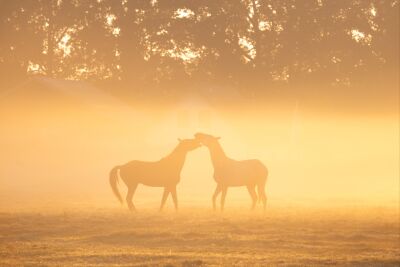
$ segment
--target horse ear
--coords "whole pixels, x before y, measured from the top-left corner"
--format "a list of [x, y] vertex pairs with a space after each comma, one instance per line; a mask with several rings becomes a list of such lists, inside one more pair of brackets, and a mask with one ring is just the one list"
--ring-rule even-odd
[[217, 140], [221, 139], [221, 137], [215, 137], [216, 141]]
[[182, 142], [182, 139], [180, 138], [176, 139], [180, 142]]

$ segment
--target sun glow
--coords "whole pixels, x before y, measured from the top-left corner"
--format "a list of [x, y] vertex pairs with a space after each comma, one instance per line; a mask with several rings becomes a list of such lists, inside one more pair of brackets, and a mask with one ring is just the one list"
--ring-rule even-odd
[[179, 9], [177, 9], [174, 14], [174, 18], [180, 19], [185, 18], [190, 18], [194, 17], [195, 13], [191, 10], [186, 8], [185, 9], [181, 8]]
[[367, 45], [371, 45], [372, 39], [372, 35], [369, 34], [367, 35], [363, 32], [357, 29], [353, 29], [348, 33], [351, 35], [352, 39], [359, 43], [362, 43]]
[[72, 44], [68, 41], [70, 41], [71, 37], [67, 32], [61, 39], [59, 43], [58, 44], [58, 49], [62, 51], [63, 55], [63, 57], [66, 57], [70, 55], [72, 50]]

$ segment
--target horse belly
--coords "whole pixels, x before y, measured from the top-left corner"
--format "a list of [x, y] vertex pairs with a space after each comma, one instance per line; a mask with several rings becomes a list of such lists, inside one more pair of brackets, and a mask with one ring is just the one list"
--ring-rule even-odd
[[160, 177], [147, 177], [143, 179], [140, 179], [139, 183], [148, 186], [153, 187], [157, 187], [174, 186], [179, 183], [179, 178]]
[[233, 187], [246, 186], [252, 184], [253, 184], [253, 182], [245, 177], [234, 177], [234, 178], [229, 180], [228, 183], [229, 186]]
[[243, 182], [239, 182], [231, 181], [225, 185], [228, 185], [226, 186], [233, 187], [238, 187], [247, 186], [248, 184]]
[[156, 187], [164, 187], [170, 185], [175, 185], [180, 181], [179, 176], [173, 175], [169, 175], [155, 163], [149, 162], [142, 162], [134, 161], [121, 168], [120, 173], [121, 178], [128, 186], [138, 184], [142, 184], [147, 186]]
[[164, 184], [157, 181], [145, 180], [147, 181], [141, 181], [138, 183], [145, 185], [145, 186], [156, 187], [162, 187], [166, 186]]
[[237, 187], [244, 186], [253, 185], [257, 183], [257, 178], [252, 176], [250, 176], [248, 172], [228, 171], [224, 171], [226, 172], [216, 173], [214, 177], [214, 178], [217, 183], [221, 183], [231, 187]]

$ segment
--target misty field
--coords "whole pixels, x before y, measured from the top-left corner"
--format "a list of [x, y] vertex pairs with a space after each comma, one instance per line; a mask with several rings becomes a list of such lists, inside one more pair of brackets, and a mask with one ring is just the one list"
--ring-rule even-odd
[[400, 266], [399, 231], [399, 216], [397, 208], [335, 208], [315, 208], [271, 207], [265, 216], [259, 210], [253, 213], [243, 208], [231, 208], [223, 214], [214, 213], [207, 208], [185, 208], [176, 213], [169, 211], [159, 213], [149, 208], [132, 215], [123, 209], [81, 209], [46, 212], [7, 211], [0, 214], [0, 266], [328, 266], [332, 265], [345, 266]]

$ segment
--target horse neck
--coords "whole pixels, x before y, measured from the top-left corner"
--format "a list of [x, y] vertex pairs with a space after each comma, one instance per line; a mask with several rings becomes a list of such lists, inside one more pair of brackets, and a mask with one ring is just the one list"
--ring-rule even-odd
[[164, 158], [164, 160], [166, 160], [170, 161], [171, 164], [176, 166], [179, 170], [181, 170], [185, 161], [187, 151], [183, 149], [178, 145], [169, 155]]
[[216, 145], [212, 145], [208, 147], [209, 149], [210, 154], [211, 158], [214, 168], [219, 165], [219, 163], [226, 160], [227, 158], [224, 151], [219, 143], [214, 144]]

